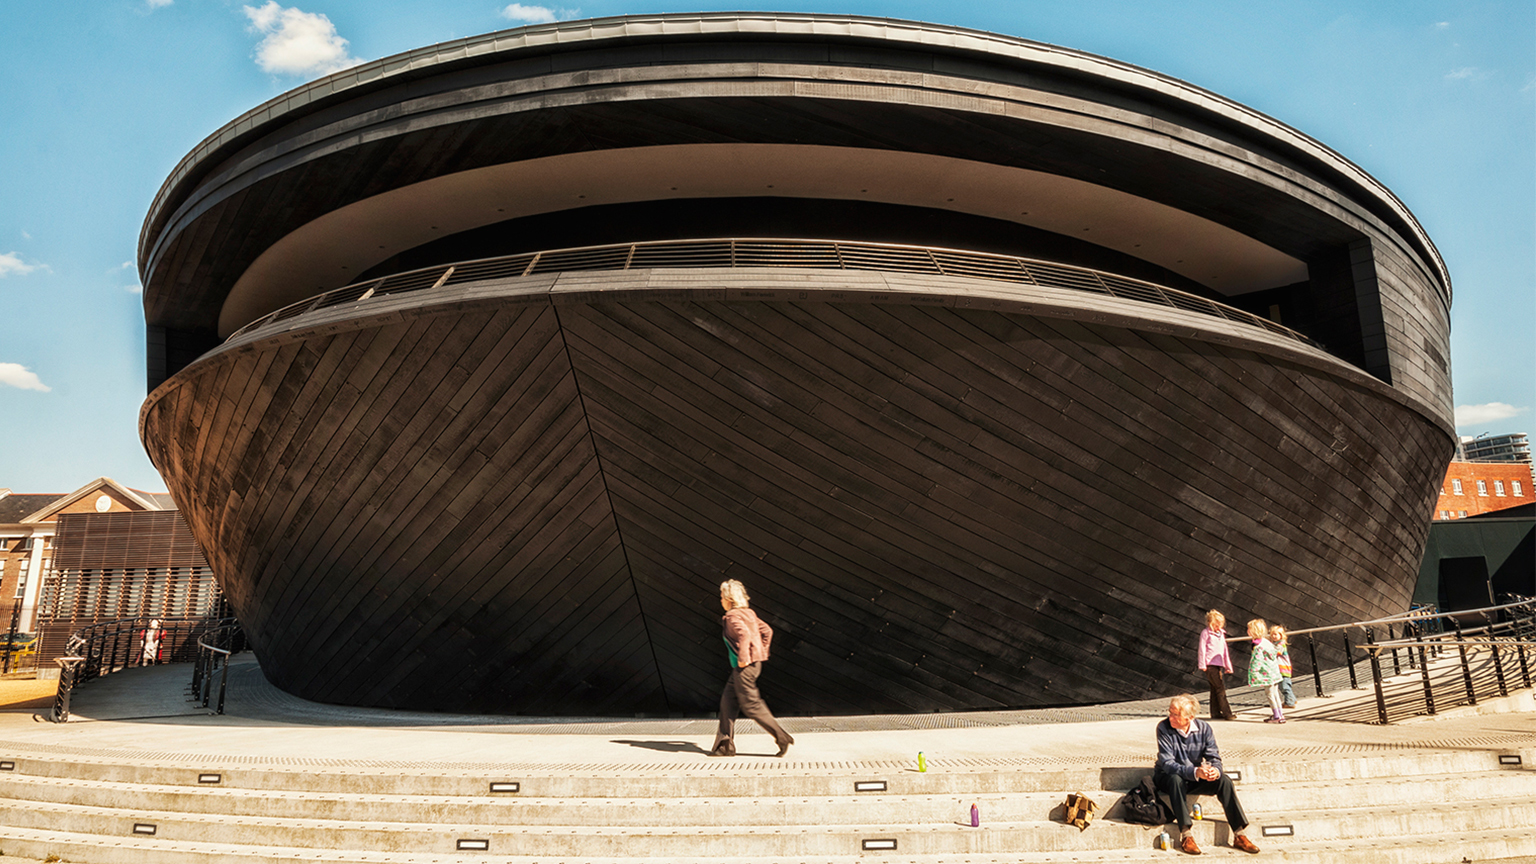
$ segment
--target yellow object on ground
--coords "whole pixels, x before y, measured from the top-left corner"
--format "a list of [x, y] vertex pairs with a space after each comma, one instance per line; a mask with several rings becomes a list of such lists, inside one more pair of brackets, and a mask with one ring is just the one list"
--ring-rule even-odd
[[15, 708], [39, 708], [51, 706], [59, 683], [55, 680], [18, 679], [0, 680], [0, 709]]

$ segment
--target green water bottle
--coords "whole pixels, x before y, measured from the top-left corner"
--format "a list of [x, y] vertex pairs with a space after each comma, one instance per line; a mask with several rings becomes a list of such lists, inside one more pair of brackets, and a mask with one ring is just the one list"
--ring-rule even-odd
[[921, 773], [926, 773], [927, 769], [924, 753], [921, 750], [918, 754], [917, 759], [918, 771]]

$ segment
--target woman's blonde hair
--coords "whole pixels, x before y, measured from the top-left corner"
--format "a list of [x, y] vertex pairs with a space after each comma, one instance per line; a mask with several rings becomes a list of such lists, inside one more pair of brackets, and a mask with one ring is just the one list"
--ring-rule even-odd
[[1268, 635], [1271, 641], [1277, 644], [1284, 640], [1286, 633], [1285, 629], [1282, 625], [1276, 624], [1269, 627], [1268, 631]]
[[1223, 614], [1217, 610], [1213, 609], [1207, 612], [1205, 616], [1207, 627], [1213, 630], [1219, 630], [1224, 628], [1225, 618]]
[[1267, 638], [1267, 629], [1266, 622], [1262, 619], [1251, 619], [1247, 625], [1247, 633], [1250, 638]]
[[750, 599], [743, 585], [740, 581], [732, 579], [722, 582], [720, 586], [721, 597], [729, 601], [733, 608], [748, 608]]

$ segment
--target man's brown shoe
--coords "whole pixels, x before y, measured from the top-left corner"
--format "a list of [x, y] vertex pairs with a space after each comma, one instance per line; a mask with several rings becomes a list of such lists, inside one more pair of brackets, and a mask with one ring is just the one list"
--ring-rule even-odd
[[1183, 852], [1188, 854], [1195, 855], [1201, 854], [1201, 851], [1192, 835], [1186, 835], [1180, 840], [1178, 848]]
[[1232, 844], [1233, 848], [1252, 854], [1256, 854], [1260, 851], [1258, 847], [1251, 842], [1244, 834], [1238, 834], [1233, 837]]

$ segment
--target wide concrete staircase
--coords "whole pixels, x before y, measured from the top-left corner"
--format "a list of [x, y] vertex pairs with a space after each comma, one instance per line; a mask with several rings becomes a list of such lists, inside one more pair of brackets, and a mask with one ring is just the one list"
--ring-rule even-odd
[[[430, 772], [295, 765], [183, 764], [0, 752], [0, 850], [11, 855], [93, 864], [327, 861], [448, 863], [453, 862], [924, 862], [1169, 861], [1183, 856], [1154, 848], [1160, 829], [1125, 824], [1113, 805], [1150, 767], [1121, 764], [1049, 768], [937, 763], [926, 773], [891, 763], [802, 763], [744, 759], [663, 773], [630, 766], [568, 766], [505, 777], [470, 770]], [[1249, 832], [1268, 860], [1396, 864], [1504, 860], [1536, 855], [1536, 747], [1503, 749], [1445, 744], [1395, 752], [1287, 755], [1282, 752], [1228, 764], [1253, 823]], [[1231, 834], [1212, 798], [1196, 836], [1209, 855], [1247, 858], [1226, 845]], [[1084, 831], [1060, 823], [1065, 794], [1080, 790], [1100, 804], [1102, 816]], [[979, 806], [981, 827], [968, 824], [971, 804]]]

